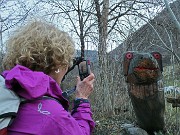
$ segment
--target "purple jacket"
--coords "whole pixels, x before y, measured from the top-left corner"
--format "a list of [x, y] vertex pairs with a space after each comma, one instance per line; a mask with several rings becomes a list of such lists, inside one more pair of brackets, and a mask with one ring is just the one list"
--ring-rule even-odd
[[44, 96], [48, 96], [53, 97], [60, 100], [61, 104], [54, 100], [49, 99], [45, 99], [35, 100], [34, 101], [22, 104], [20, 106], [17, 117], [14, 120], [12, 124], [8, 129], [8, 135], [66, 135], [90, 135], [95, 125], [94, 121], [92, 119], [92, 114], [91, 109], [89, 103], [83, 103], [78, 107], [76, 112], [72, 115], [63, 108], [68, 108], [68, 101], [62, 97], [62, 91], [54, 79], [47, 75], [42, 72], [36, 72], [22, 66], [18, 65], [9, 71], [4, 71], [2, 74], [5, 79], [6, 87], [16, 92], [20, 96], [24, 98], [29, 100], [37, 98]]

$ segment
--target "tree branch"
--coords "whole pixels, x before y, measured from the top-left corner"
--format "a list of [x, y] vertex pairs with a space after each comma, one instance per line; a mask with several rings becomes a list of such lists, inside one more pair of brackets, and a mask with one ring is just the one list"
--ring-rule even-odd
[[168, 0], [164, 0], [166, 7], [169, 12], [170, 16], [174, 23], [177, 28], [177, 29], [180, 34], [180, 24], [177, 19], [169, 5], [167, 1]]

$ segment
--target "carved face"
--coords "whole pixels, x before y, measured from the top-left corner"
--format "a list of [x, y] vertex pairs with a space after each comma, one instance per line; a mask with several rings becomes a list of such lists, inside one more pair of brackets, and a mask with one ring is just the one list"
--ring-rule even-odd
[[161, 54], [157, 52], [147, 53], [132, 52], [128, 52], [124, 54], [124, 61], [123, 65], [124, 71], [124, 75], [126, 76], [126, 80], [128, 83], [139, 84], [149, 84], [153, 83], [157, 81], [161, 78], [161, 73], [163, 69], [162, 68], [162, 58]]

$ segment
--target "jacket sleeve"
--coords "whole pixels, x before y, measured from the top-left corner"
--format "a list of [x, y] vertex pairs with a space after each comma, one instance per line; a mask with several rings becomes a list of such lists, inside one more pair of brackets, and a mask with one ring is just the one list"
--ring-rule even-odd
[[92, 115], [90, 103], [81, 103], [77, 108], [73, 108], [72, 113], [72, 117], [74, 117], [74, 118], [78, 123], [81, 128], [87, 135], [91, 134], [95, 126], [95, 123], [92, 118]]

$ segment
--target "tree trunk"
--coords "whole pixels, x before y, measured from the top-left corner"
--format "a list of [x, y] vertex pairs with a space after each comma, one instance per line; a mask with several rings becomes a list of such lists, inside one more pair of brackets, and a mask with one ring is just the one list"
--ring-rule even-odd
[[[2, 63], [3, 56], [3, 45], [2, 32], [2, 19], [0, 14], [0, 63]], [[2, 64], [0, 66], [0, 72], [2, 72]]]
[[101, 100], [102, 100], [102, 110], [107, 112], [108, 113], [112, 111], [112, 106], [110, 97], [108, 81], [107, 72], [107, 35], [108, 37], [107, 32], [108, 17], [109, 5], [109, 0], [103, 0], [103, 4], [102, 13], [100, 11], [100, 5], [98, 0], [94, 0], [96, 8], [98, 21], [99, 39], [98, 51], [99, 61], [99, 74], [100, 80], [98, 85], [100, 86], [100, 92], [101, 90], [103, 94], [102, 94], [103, 96]]
[[169, 5], [167, 0], [164, 0], [164, 2], [169, 13], [170, 17], [173, 21], [179, 33], [180, 33], [180, 24], [177, 19]]

